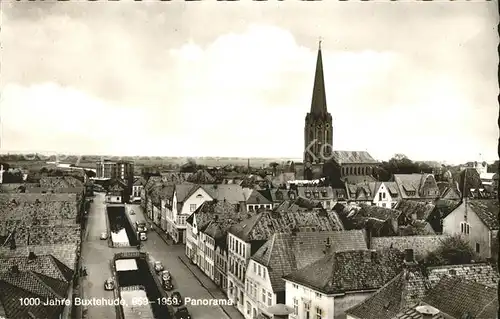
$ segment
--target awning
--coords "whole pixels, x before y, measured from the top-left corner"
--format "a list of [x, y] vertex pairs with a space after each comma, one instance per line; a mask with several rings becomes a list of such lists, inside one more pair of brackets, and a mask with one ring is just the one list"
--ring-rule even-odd
[[135, 259], [119, 259], [115, 261], [116, 272], [117, 271], [125, 271], [138, 270], [138, 267]]

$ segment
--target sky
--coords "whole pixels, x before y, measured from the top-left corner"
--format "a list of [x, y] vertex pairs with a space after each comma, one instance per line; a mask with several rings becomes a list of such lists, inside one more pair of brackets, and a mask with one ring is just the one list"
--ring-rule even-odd
[[150, 2], [3, 2], [0, 33], [2, 70], [0, 80], [1, 152], [45, 152], [87, 154], [178, 156], [282, 157], [301, 158], [304, 150], [304, 119], [310, 109], [318, 43], [321, 38], [328, 109], [333, 118], [333, 149], [366, 151], [377, 159], [385, 160], [400, 152], [415, 160], [434, 160], [458, 163], [480, 159], [492, 161], [497, 159], [498, 125], [497, 32], [498, 18], [496, 2], [296, 2]]

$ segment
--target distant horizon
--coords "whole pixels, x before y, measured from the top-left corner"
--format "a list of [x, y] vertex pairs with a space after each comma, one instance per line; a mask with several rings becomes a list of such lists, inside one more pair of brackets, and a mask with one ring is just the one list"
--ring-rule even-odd
[[498, 129], [498, 52], [498, 11], [496, 2], [356, 3], [331, 1], [266, 3], [240, 1], [228, 3], [222, 11], [218, 2], [183, 3], [169, 2], [145, 3], [129, 2], [95, 4], [91, 2], [4, 1], [1, 12], [2, 26], [1, 147], [7, 150], [52, 150], [82, 154], [181, 154], [186, 157], [202, 156], [302, 158], [304, 147], [304, 120], [311, 107], [314, 76], [320, 36], [327, 106], [332, 118], [333, 149], [367, 151], [376, 159], [387, 159], [400, 152], [415, 161], [431, 158], [441, 162], [464, 162], [476, 160], [481, 152], [489, 160], [497, 157]]
[[[122, 157], [132, 158], [145, 157], [157, 158], [186, 159], [186, 160], [191, 158], [196, 159], [225, 159], [223, 160], [232, 159], [242, 160], [255, 159], [262, 160], [264, 159], [273, 160], [294, 161], [292, 162], [302, 163], [303, 159], [298, 157], [274, 156], [227, 156], [205, 155], [192, 156], [180, 155], [128, 155], [122, 154], [118, 155], [102, 154], [81, 154], [69, 152], [64, 153], [62, 152], [57, 153], [53, 152], [44, 152], [40, 151], [36, 152], [22, 151], [8, 151], [0, 150], [0, 156], [15, 155], [33, 155], [35, 154], [44, 156], [48, 159], [53, 156], [63, 156], [82, 157], [86, 156], [91, 157], [100, 157], [105, 160], [118, 160]], [[449, 165], [461, 165], [470, 162], [482, 162], [484, 161], [490, 165], [499, 159], [471, 159], [463, 162], [434, 159], [415, 159], [408, 156], [407, 158], [414, 162], [434, 162]], [[392, 157], [384, 159], [374, 157], [375, 160], [379, 162], [388, 162]], [[60, 160], [64, 163], [64, 158]], [[336, 150], [340, 152], [345, 150]], [[31, 160], [28, 157], [27, 160]]]

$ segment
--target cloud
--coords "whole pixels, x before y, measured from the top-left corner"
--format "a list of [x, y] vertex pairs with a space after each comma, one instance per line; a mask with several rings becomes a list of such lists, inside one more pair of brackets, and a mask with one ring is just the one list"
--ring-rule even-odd
[[[242, 5], [247, 11], [231, 7], [231, 22], [217, 21], [217, 10], [175, 4], [170, 11], [152, 5], [134, 11], [126, 3], [117, 10], [83, 11], [74, 6], [51, 6], [48, 12], [43, 6], [26, 18], [22, 10], [6, 10], [2, 31], [2, 60], [2, 96], [3, 149], [59, 148], [76, 152], [158, 155], [283, 156], [302, 157], [304, 118], [310, 107], [317, 50], [315, 44], [319, 28], [308, 19], [299, 19], [311, 6], [293, 10], [270, 8], [267, 15], [247, 5]], [[348, 28], [334, 27], [346, 24], [342, 15], [323, 13], [317, 24], [322, 26], [324, 68], [328, 107], [334, 119], [334, 149], [367, 150], [383, 160], [397, 152], [418, 159], [445, 159], [451, 156], [465, 161], [479, 152], [486, 153], [496, 141], [497, 129], [490, 119], [497, 116], [495, 77], [487, 68], [495, 58], [480, 52], [486, 46], [494, 48], [493, 42], [480, 36], [494, 21], [477, 13], [469, 15], [466, 9], [459, 14], [436, 15], [419, 8], [418, 20], [414, 15], [404, 19], [390, 9], [382, 22], [365, 9], [357, 19], [367, 23], [350, 23]], [[468, 25], [453, 33], [451, 26], [458, 25], [460, 20]], [[409, 27], [393, 27], [405, 19]], [[205, 20], [210, 11], [215, 16], [213, 21]], [[432, 21], [432, 29], [421, 21]], [[135, 23], [147, 19], [147, 24]], [[342, 9], [345, 15], [353, 12]]]

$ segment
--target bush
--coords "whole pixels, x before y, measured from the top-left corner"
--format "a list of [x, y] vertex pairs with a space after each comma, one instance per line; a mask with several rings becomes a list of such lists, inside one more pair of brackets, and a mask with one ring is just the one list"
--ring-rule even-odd
[[477, 261], [478, 257], [467, 241], [462, 238], [461, 236], [457, 235], [448, 238], [442, 241], [441, 245], [435, 251], [428, 253], [424, 259], [424, 263], [425, 263], [431, 266], [447, 265], [466, 264], [470, 263], [473, 261]]

